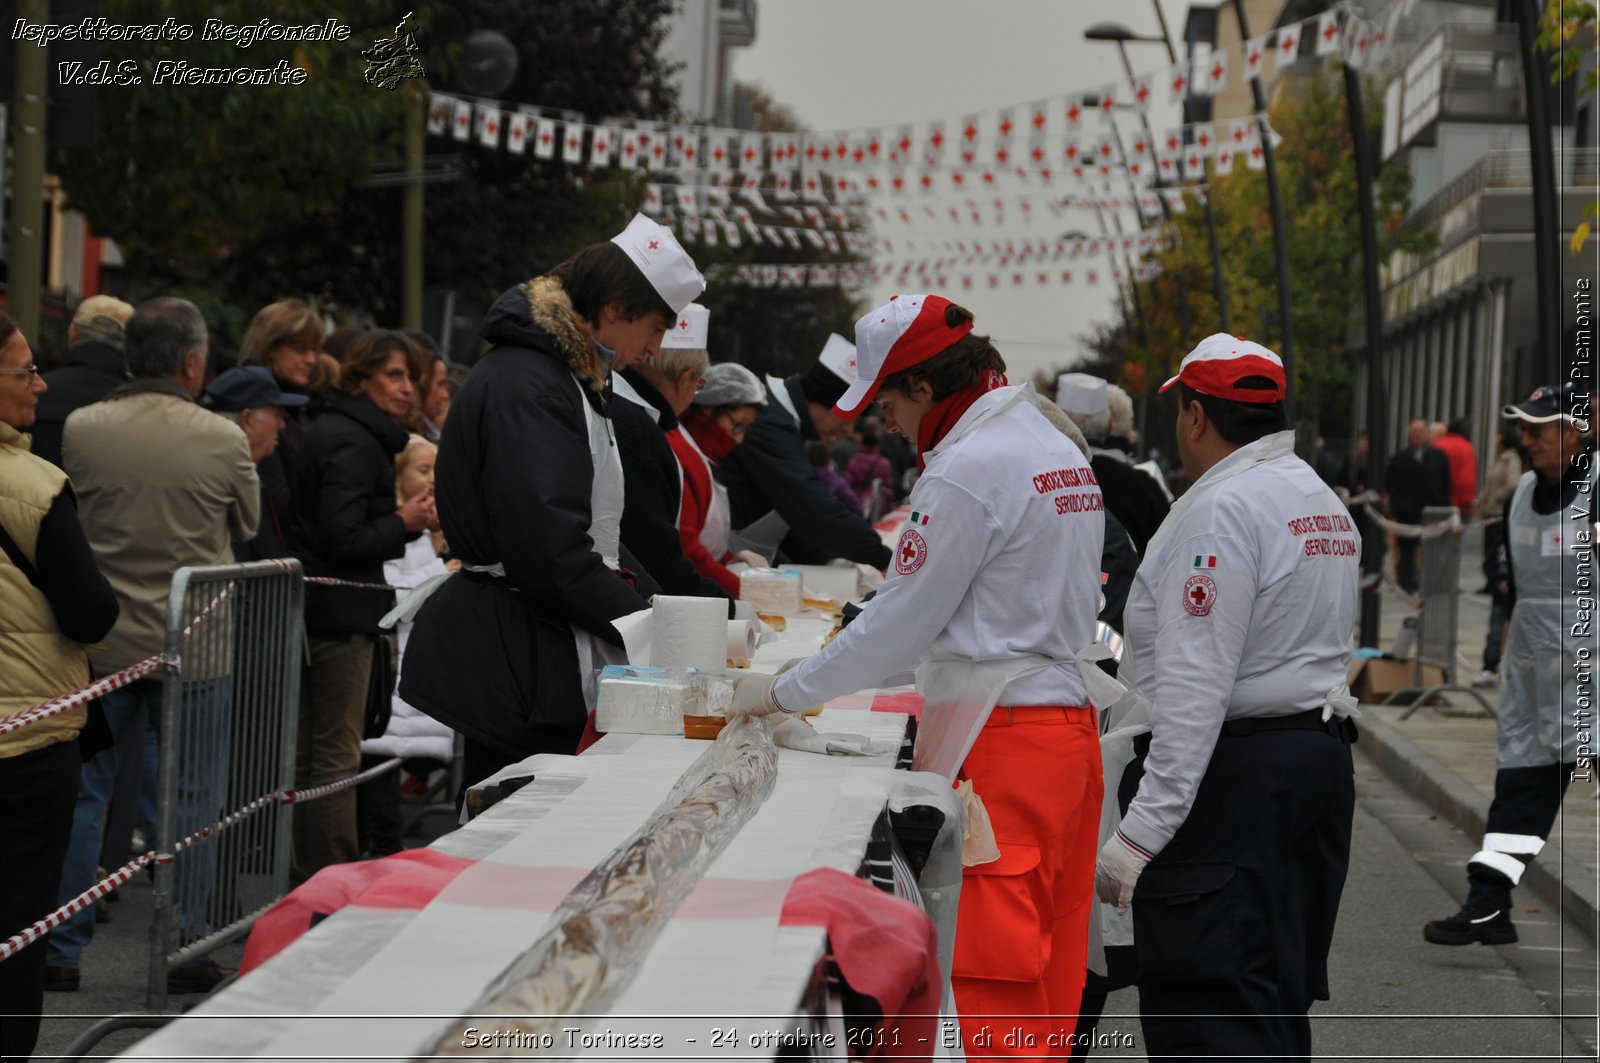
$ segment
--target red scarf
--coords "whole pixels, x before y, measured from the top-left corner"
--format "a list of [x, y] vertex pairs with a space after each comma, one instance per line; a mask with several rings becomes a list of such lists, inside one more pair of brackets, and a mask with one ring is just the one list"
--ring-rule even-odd
[[1004, 375], [990, 369], [976, 386], [951, 394], [929, 409], [922, 418], [918, 426], [917, 437], [919, 469], [925, 469], [925, 455], [942, 441], [973, 404], [986, 393], [1007, 385], [1007, 380]]
[[738, 443], [713, 415], [701, 407], [690, 407], [681, 420], [705, 455], [714, 462], [720, 463]]

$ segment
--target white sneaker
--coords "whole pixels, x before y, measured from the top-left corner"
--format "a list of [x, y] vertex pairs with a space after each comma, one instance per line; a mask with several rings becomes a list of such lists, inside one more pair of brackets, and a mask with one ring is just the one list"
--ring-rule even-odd
[[1475, 687], [1480, 688], [1495, 687], [1498, 683], [1498, 676], [1497, 672], [1488, 670], [1482, 670], [1474, 678], [1472, 684]]

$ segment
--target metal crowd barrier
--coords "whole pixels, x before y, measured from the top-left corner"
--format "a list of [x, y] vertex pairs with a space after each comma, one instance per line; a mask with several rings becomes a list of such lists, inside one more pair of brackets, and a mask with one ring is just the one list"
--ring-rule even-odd
[[[1405, 699], [1410, 699], [1401, 719], [1407, 719], [1442, 692], [1458, 692], [1470, 695], [1492, 716], [1495, 712], [1478, 690], [1458, 682], [1458, 632], [1462, 533], [1459, 529], [1445, 534], [1422, 534], [1420, 546], [1420, 577], [1417, 643], [1414, 659], [1414, 685], [1395, 691], [1384, 700], [1384, 704], [1394, 704]], [[1459, 511], [1453, 506], [1434, 506], [1423, 509], [1422, 524], [1425, 529], [1459, 520]], [[1423, 671], [1429, 664], [1442, 670], [1443, 682], [1429, 684]]]
[[147, 1007], [158, 1012], [167, 1008], [167, 972], [244, 935], [258, 916], [288, 893], [292, 806], [281, 801], [281, 792], [293, 789], [302, 649], [304, 585], [298, 560], [181, 568], [174, 576], [168, 599], [166, 652], [173, 664], [164, 686], [160, 730], [156, 854]]

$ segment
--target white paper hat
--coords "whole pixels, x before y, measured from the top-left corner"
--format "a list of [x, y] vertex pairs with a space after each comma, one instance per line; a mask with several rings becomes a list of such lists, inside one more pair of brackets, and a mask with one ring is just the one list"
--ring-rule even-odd
[[831, 334], [819, 356], [819, 362], [847, 384], [854, 384], [857, 380], [857, 355], [856, 346], [848, 340], [837, 334]]
[[1109, 409], [1107, 393], [1107, 381], [1087, 373], [1069, 372], [1060, 375], [1057, 382], [1056, 403], [1062, 410], [1070, 414], [1089, 415], [1107, 413]]
[[641, 213], [636, 215], [625, 230], [611, 241], [625, 251], [675, 314], [681, 311], [705, 290], [705, 281], [691, 258], [668, 230]]
[[661, 349], [677, 349], [704, 350], [708, 347], [709, 324], [709, 309], [697, 303], [690, 303], [679, 312], [676, 324], [667, 331], [660, 345]]

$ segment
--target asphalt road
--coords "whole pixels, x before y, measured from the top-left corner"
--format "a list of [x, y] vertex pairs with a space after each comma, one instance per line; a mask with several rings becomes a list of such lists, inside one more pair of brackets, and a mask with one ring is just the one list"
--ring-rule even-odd
[[[1519, 890], [1516, 920], [1522, 939], [1516, 946], [1445, 948], [1422, 941], [1421, 924], [1454, 911], [1465, 895], [1464, 860], [1478, 846], [1408, 797], [1361, 756], [1357, 744], [1357, 810], [1351, 873], [1346, 887], [1331, 964], [1333, 998], [1313, 1011], [1314, 1049], [1318, 1060], [1535, 1060], [1597, 1059], [1597, 955], [1595, 945], [1567, 923], [1546, 899]], [[126, 886], [86, 954], [81, 992], [46, 995], [47, 1018], [37, 1056], [45, 1060], [58, 1054], [98, 1016], [142, 1009], [150, 890], [143, 877]], [[1133, 1047], [1097, 1052], [1096, 1056], [1141, 1057], [1136, 995], [1130, 989], [1112, 997], [1101, 1030], [1130, 1034]], [[143, 1035], [127, 1030], [102, 1041], [96, 1053], [115, 1053]], [[236, 965], [241, 948], [232, 945], [217, 957], [225, 965]], [[199, 997], [174, 997], [174, 1003], [195, 1002]]]

